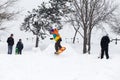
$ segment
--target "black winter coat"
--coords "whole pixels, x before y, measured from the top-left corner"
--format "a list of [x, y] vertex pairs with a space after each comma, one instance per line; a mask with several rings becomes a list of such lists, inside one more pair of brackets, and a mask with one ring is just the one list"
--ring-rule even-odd
[[14, 39], [11, 37], [10, 36], [7, 40], [8, 46], [13, 46], [14, 44]]
[[101, 48], [103, 48], [104, 49], [108, 47], [108, 45], [110, 42], [110, 40], [108, 36], [103, 36], [101, 40], [101, 44], [100, 42]]
[[18, 50], [22, 50], [23, 48], [23, 43], [22, 42], [18, 42], [16, 46], [17, 49], [18, 47]]

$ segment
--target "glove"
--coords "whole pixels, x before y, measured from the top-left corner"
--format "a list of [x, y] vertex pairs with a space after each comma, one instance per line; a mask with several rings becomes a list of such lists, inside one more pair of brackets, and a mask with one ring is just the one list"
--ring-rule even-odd
[[50, 40], [53, 40], [53, 38], [50, 38]]

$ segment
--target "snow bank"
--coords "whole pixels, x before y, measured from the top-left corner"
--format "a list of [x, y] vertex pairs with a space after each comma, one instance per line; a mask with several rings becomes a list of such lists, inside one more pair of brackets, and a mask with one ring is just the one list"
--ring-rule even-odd
[[[108, 59], [110, 60], [104, 59], [98, 59], [97, 56], [95, 58], [94, 54], [89, 55], [87, 54], [77, 53], [74, 48], [80, 48], [79, 46], [77, 47], [69, 45], [70, 44], [63, 43], [61, 44], [67, 48], [66, 51], [65, 51], [59, 55], [55, 55], [54, 52], [54, 43], [52, 44], [50, 44], [45, 50], [41, 51], [40, 48], [33, 48], [30, 50], [21, 55], [17, 55], [11, 54], [13, 55], [1, 54], [0, 57], [0, 79], [3, 80], [119, 80], [120, 76], [119, 78], [120, 71], [119, 69], [120, 65], [119, 60], [120, 62], [120, 54], [116, 53], [113, 58]], [[114, 51], [114, 50], [112, 51], [113, 53]], [[94, 46], [96, 46], [95, 44]], [[115, 45], [114, 48], [115, 49]], [[97, 47], [96, 48], [97, 50]]]

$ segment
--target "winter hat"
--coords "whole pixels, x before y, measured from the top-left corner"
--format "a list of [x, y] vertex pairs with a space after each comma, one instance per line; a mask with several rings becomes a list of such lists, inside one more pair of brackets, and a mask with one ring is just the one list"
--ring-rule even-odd
[[53, 32], [54, 30], [55, 29], [51, 29], [50, 32]]
[[13, 36], [13, 34], [9, 35], [12, 36]]

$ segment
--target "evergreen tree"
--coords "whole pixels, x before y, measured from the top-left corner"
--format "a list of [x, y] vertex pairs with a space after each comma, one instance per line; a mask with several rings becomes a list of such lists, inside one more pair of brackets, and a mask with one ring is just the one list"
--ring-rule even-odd
[[62, 20], [61, 22], [63, 15], [64, 17], [65, 11], [64, 11], [65, 9], [67, 0], [50, 0], [49, 3], [47, 3], [43, 2], [40, 6], [39, 5], [37, 9], [33, 9], [30, 13], [30, 11], [27, 12], [29, 13], [25, 18], [23, 24], [22, 22], [21, 30], [30, 31], [35, 35], [36, 35], [36, 47], [38, 47], [39, 39], [40, 36], [43, 40], [47, 34], [48, 31], [53, 27], [55, 27], [59, 29], [62, 29], [62, 22], [61, 24]]
[[48, 31], [50, 26], [48, 21], [46, 20], [48, 19], [42, 18], [45, 16], [42, 11], [43, 7], [42, 6], [40, 11], [37, 9], [33, 9], [32, 12], [27, 12], [30, 14], [26, 16], [23, 23], [22, 22], [21, 30], [30, 31], [35, 35], [36, 35], [36, 43], [35, 47], [38, 47], [39, 39], [40, 36], [42, 40], [43, 39], [45, 38], [47, 34], [47, 29]]

